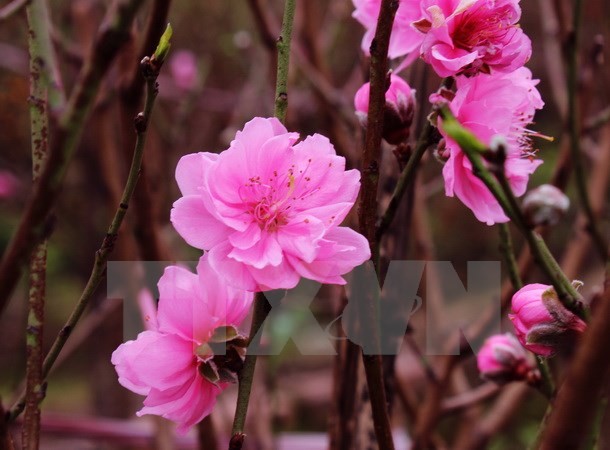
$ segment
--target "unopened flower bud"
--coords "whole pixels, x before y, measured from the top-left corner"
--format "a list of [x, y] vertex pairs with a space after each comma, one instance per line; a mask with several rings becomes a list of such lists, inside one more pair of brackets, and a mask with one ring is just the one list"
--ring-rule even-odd
[[531, 351], [541, 356], [548, 357], [560, 350], [572, 344], [576, 336], [583, 332], [587, 327], [586, 323], [566, 308], [561, 302], [552, 286], [540, 284], [531, 284], [525, 286], [514, 294], [512, 301], [512, 312], [509, 317], [513, 324], [518, 338], [522, 345]]
[[489, 337], [484, 343], [477, 355], [477, 365], [482, 377], [501, 384], [513, 381], [523, 380], [530, 382], [535, 382], [540, 376], [535, 363], [533, 355], [523, 347], [514, 335], [507, 333], [505, 334], [499, 334]]
[[[408, 137], [413, 119], [415, 102], [415, 91], [401, 78], [395, 75], [390, 75], [390, 84], [385, 94], [386, 103], [384, 113], [383, 138], [389, 143], [393, 145], [397, 145], [405, 141]], [[366, 127], [369, 104], [370, 83], [365, 83], [357, 92], [354, 99], [356, 114], [363, 127]]]
[[560, 190], [552, 185], [544, 184], [527, 193], [523, 201], [522, 208], [527, 219], [532, 226], [557, 224], [566, 214], [569, 208], [570, 204], [569, 198]]

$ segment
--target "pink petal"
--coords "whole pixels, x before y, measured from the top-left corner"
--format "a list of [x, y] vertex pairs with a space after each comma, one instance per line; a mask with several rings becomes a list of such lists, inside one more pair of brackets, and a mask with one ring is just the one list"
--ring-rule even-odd
[[205, 184], [208, 169], [213, 166], [218, 157], [217, 154], [205, 152], [184, 155], [178, 162], [176, 168], [176, 180], [183, 195], [195, 195], [199, 194], [199, 188]]
[[158, 315], [159, 331], [176, 334], [187, 340], [194, 340], [200, 342], [206, 340], [215, 326], [213, 318], [209, 315], [205, 301], [202, 297], [202, 287], [198, 276], [183, 268], [176, 266], [168, 266], [158, 283], [160, 297]]
[[139, 334], [135, 341], [130, 341], [129, 345], [124, 344], [113, 354], [112, 361], [116, 367], [119, 378], [121, 384], [137, 393], [144, 393], [144, 387], [154, 388], [162, 390], [167, 389], [183, 384], [193, 376], [194, 370], [193, 343], [174, 335], [169, 335], [148, 331]]
[[258, 286], [255, 280], [248, 270], [247, 266], [228, 256], [232, 249], [228, 242], [217, 245], [208, 252], [209, 258], [209, 263], [213, 270], [225, 279], [228, 284], [236, 288], [254, 292], [258, 291]]
[[175, 229], [185, 240], [191, 246], [201, 249], [208, 249], [212, 247], [225, 239], [232, 230], [214, 217], [205, 206], [201, 196], [190, 195], [178, 199], [174, 204], [170, 215], [170, 219]]
[[197, 268], [198, 277], [203, 288], [203, 294], [209, 315], [215, 318], [216, 326], [229, 325], [239, 326], [248, 313], [253, 299], [253, 293], [227, 286], [226, 282], [213, 270], [209, 263], [209, 254], [205, 253], [200, 259]]
[[255, 243], [252, 247], [245, 249], [234, 248], [228, 255], [232, 259], [257, 269], [261, 269], [270, 266], [278, 266], [283, 261], [283, 256], [282, 247], [278, 244], [275, 234], [263, 233], [260, 240]]

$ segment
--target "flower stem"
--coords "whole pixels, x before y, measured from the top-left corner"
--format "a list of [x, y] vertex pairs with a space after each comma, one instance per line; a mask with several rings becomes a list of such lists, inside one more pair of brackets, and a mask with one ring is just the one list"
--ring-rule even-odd
[[[244, 364], [239, 375], [239, 385], [238, 396], [235, 415], [232, 430], [231, 448], [239, 449], [242, 445], [236, 446], [236, 441], [243, 441], [244, 429], [253, 378], [257, 357], [257, 355], [248, 353], [245, 358]], [[260, 347], [260, 340], [262, 333], [258, 334], [259, 330], [267, 317], [271, 310], [271, 306], [263, 293], [259, 292], [255, 297], [253, 314], [249, 338], [250, 339], [248, 347], [249, 349]]]
[[[296, 5], [296, 0], [285, 0], [283, 19], [280, 37], [277, 42], [278, 55], [276, 81], [276, 94], [274, 116], [285, 124], [288, 101], [288, 81], [291, 39]], [[241, 450], [245, 437], [244, 430], [257, 355], [248, 353], [239, 375], [239, 382], [238, 395], [232, 431], [232, 435], [229, 445], [230, 450]], [[263, 293], [259, 292], [256, 296], [250, 333], [249, 349], [258, 346], [260, 342], [254, 341], [259, 330], [271, 309], [269, 304]]]
[[586, 175], [580, 146], [581, 128], [581, 122], [578, 88], [579, 54], [578, 54], [581, 30], [581, 24], [583, 8], [583, 0], [573, 0], [573, 15], [572, 31], [567, 42], [568, 62], [568, 72], [567, 77], [568, 83], [568, 121], [570, 144], [576, 187], [583, 212], [587, 220], [587, 230], [604, 264], [608, 259], [608, 243], [600, 230], [597, 219], [590, 200], [587, 188]]
[[499, 224], [500, 236], [500, 248], [507, 266], [509, 277], [515, 291], [521, 289], [523, 285], [519, 272], [518, 264], [515, 257], [510, 230], [508, 224], [502, 223]]
[[[42, 372], [43, 380], [47, 377], [62, 349], [104, 277], [106, 270], [106, 264], [113, 249], [120, 228], [125, 216], [139, 177], [142, 161], [147, 128], [151, 115], [153, 106], [158, 92], [156, 79], [161, 65], [158, 60], [152, 69], [143, 63], [143, 72], [148, 73], [146, 77], [146, 97], [144, 111], [136, 116], [134, 121], [137, 137], [132, 161], [124, 190], [118, 207], [100, 247], [95, 254], [94, 264], [88, 280], [82, 293], [70, 316], [56, 338], [43, 363]], [[24, 410], [24, 395], [22, 395], [9, 412], [9, 421], [13, 420]]]
[[281, 33], [277, 42], [278, 59], [277, 64], [277, 71], [275, 99], [275, 105], [274, 116], [278, 118], [282, 123], [285, 123], [288, 100], [287, 86], [289, 73], [290, 47], [292, 35], [292, 31], [296, 6], [296, 0], [286, 0], [284, 10]]
[[[376, 232], [376, 239], [378, 243], [393, 221], [396, 214], [402, 198], [415, 179], [416, 170], [426, 150], [434, 143], [435, 129], [432, 125], [429, 120], [425, 120], [424, 126], [419, 137], [414, 151], [400, 175], [391, 197], [389, 204], [378, 224]], [[454, 78], [448, 77], [442, 80], [440, 86], [442, 88], [450, 89]]]

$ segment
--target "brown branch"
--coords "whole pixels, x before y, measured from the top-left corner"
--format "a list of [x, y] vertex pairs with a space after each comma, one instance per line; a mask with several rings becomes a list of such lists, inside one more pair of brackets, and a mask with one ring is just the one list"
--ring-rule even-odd
[[101, 28], [91, 53], [79, 76], [74, 89], [65, 109], [59, 118], [57, 129], [51, 141], [48, 161], [36, 184], [15, 232], [11, 239], [0, 263], [0, 313], [4, 310], [9, 298], [22, 274], [24, 266], [38, 243], [52, 232], [52, 223], [51, 212], [59, 195], [69, 163], [78, 145], [86, 120], [93, 105], [102, 80], [120, 49], [128, 39], [130, 25], [143, 0], [117, 0], [113, 6]]
[[458, 395], [443, 400], [441, 407], [441, 414], [444, 415], [452, 414], [463, 410], [469, 408], [494, 396], [500, 391], [500, 387], [494, 383], [487, 383], [478, 387]]
[[581, 444], [587, 440], [587, 435], [591, 428], [591, 423], [596, 412], [596, 406], [600, 400], [600, 391], [609, 380], [610, 360], [607, 346], [610, 341], [610, 270], [607, 270], [604, 291], [599, 303], [599, 308], [595, 313], [571, 363], [565, 380], [558, 391], [555, 406], [549, 418], [547, 429], [540, 448], [544, 450], [553, 450], [559, 448], [580, 448]]
[[[370, 49], [371, 59], [369, 108], [362, 165], [362, 175], [358, 214], [360, 231], [368, 240], [373, 262], [379, 276], [379, 248], [376, 241], [376, 225], [378, 206], [379, 169], [381, 161], [381, 147], [386, 87], [386, 79], [388, 71], [388, 55], [389, 42], [395, 15], [398, 8], [398, 0], [382, 0], [375, 34]], [[362, 354], [378, 445], [385, 450], [394, 449], [382, 370], [382, 360], [380, 355], [368, 355]], [[365, 320], [361, 320], [362, 329], [368, 328], [366, 335], [372, 336], [374, 348], [379, 348], [378, 305], [371, 298], [366, 307]]]
[[429, 386], [424, 403], [420, 408], [415, 429], [413, 450], [417, 450], [428, 449], [431, 443], [431, 436], [437, 423], [440, 418], [440, 414], [443, 397], [448, 386], [450, 377], [459, 357], [452, 355], [446, 355], [441, 360], [441, 367], [437, 376], [437, 382]]
[[[482, 450], [488, 448], [489, 441], [503, 429], [504, 429], [512, 418], [514, 418], [516, 412], [525, 398], [529, 388], [526, 384], [520, 383], [515, 383], [507, 386], [494, 405], [487, 413], [485, 417], [472, 432], [470, 440], [463, 443], [461, 447], [456, 447], [456, 450]], [[560, 449], [565, 447], [556, 447]]]

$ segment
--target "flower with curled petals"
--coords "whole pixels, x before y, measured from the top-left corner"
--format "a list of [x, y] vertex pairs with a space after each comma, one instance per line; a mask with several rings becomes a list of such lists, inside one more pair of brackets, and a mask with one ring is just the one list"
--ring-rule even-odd
[[146, 396], [143, 408], [136, 414], [140, 416], [150, 414], [161, 416], [178, 423], [178, 431], [184, 433], [210, 413], [215, 405], [216, 398], [231, 382], [236, 380], [236, 371], [242, 362], [244, 345], [234, 346], [238, 336], [236, 329], [248, 313], [254, 294], [226, 286], [209, 265], [206, 254], [197, 265], [197, 274], [176, 266], [167, 267], [158, 284], [160, 296], [156, 317], [147, 322], [147, 330], [139, 334], [137, 339], [123, 343], [113, 352], [111, 360], [115, 367], [121, 385], [138, 394]]
[[181, 157], [176, 170], [176, 178], [183, 196], [175, 202], [171, 214], [171, 220], [178, 233], [192, 246], [208, 251], [211, 266], [232, 285], [252, 292], [295, 287], [302, 277], [325, 283], [344, 284], [343, 275], [370, 258], [368, 240], [349, 228], [338, 226], [352, 208], [358, 194], [360, 173], [355, 170], [345, 170], [345, 159], [336, 155], [334, 148], [326, 137], [316, 134], [296, 143], [299, 134], [288, 132], [276, 118], [254, 118], [236, 135], [229, 148], [220, 154], [202, 152]]
[[531, 56], [531, 42], [517, 23], [521, 15], [519, 0], [422, 0], [421, 7], [424, 18], [415, 23], [416, 27], [425, 34], [420, 50], [424, 60], [431, 65], [439, 76], [444, 77], [463, 74], [472, 75], [481, 72], [512, 72], [525, 64]]
[[[458, 77], [456, 94], [449, 106], [458, 121], [486, 145], [491, 145], [493, 140], [501, 136], [505, 145], [506, 159], [504, 163], [504, 172], [516, 197], [525, 194], [529, 177], [543, 161], [534, 158], [531, 137], [540, 135], [529, 130], [528, 126], [532, 122], [535, 111], [543, 106], [539, 92], [535, 87], [539, 80], [533, 80], [528, 68], [521, 68], [512, 73], [491, 75], [481, 74], [474, 77]], [[490, 225], [509, 221], [498, 202], [481, 180], [472, 171], [472, 165], [457, 143], [447, 136], [441, 126], [440, 130], [446, 142], [445, 153], [450, 154], [443, 168], [446, 195], [458, 197], [475, 215], [477, 219]]]

